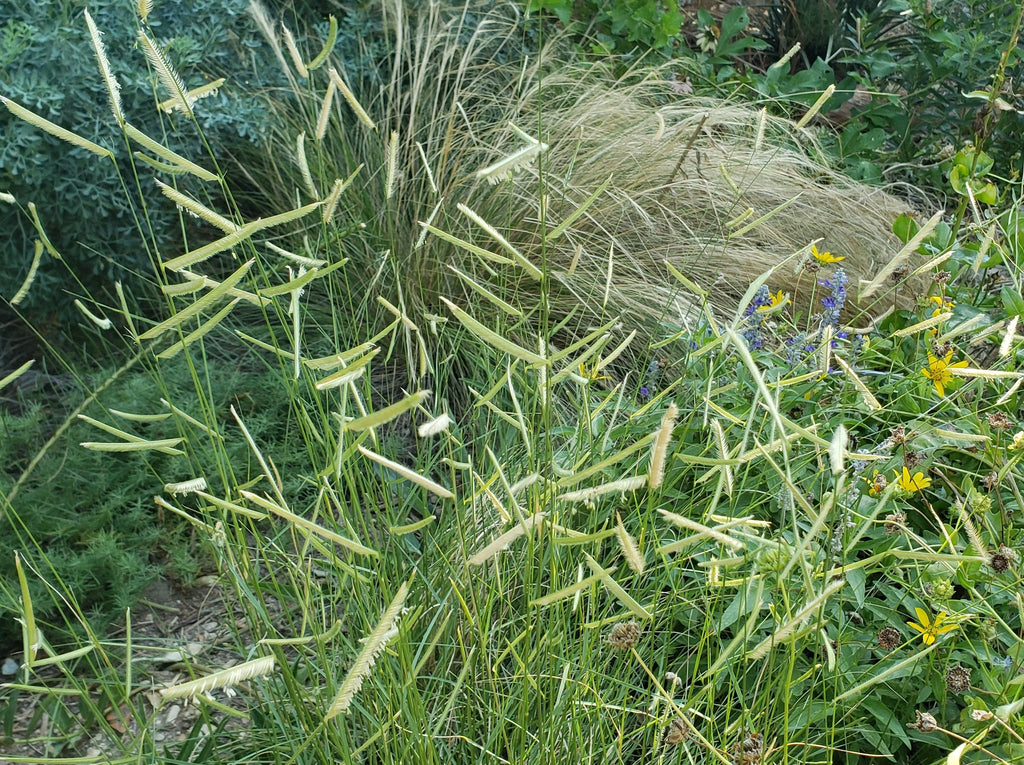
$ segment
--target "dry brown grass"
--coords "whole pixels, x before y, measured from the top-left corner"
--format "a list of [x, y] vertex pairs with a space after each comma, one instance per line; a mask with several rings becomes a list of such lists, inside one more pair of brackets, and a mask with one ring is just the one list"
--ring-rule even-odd
[[[365, 168], [335, 214], [338, 222], [366, 221], [366, 232], [341, 244], [372, 279], [367, 287], [398, 298], [417, 322], [424, 313], [447, 314], [439, 297], [493, 311], [447, 267], [453, 265], [525, 311], [538, 304], [538, 284], [515, 266], [495, 266], [431, 234], [419, 248], [421, 225], [438, 208], [432, 224], [485, 248], [499, 249], [492, 239], [456, 208], [460, 202], [476, 211], [552, 277], [551, 306], [555, 317], [577, 310], [578, 327], [617, 316], [650, 337], [660, 321], [684, 323], [695, 314], [696, 298], [669, 275], [666, 260], [707, 291], [714, 309], [730, 314], [753, 280], [770, 270], [770, 286], [797, 294], [796, 304], [808, 307], [817, 276], [800, 268], [812, 243], [843, 257], [854, 300], [859, 280], [869, 280], [900, 248], [889, 226], [908, 205], [887, 191], [855, 182], [828, 167], [815, 140], [815, 131], [736, 103], [701, 100], [674, 92], [671, 72], [655, 69], [616, 80], [602, 66], [570, 66], [555, 39], [536, 58], [507, 60], [517, 45], [515, 21], [507, 8], [494, 10], [473, 32], [464, 13], [442, 13], [435, 5], [414, 18], [405, 16], [400, 0], [387, 5], [395, 52], [384, 73], [344, 72], [378, 129], [370, 130], [337, 98], [326, 139], [307, 151], [316, 180], [325, 189], [363, 163]], [[551, 145], [540, 161], [492, 187], [475, 172], [524, 146], [510, 122]], [[279, 144], [290, 151], [299, 130], [314, 133], [327, 80], [314, 72], [313, 89], [302, 94], [305, 112], [287, 117]], [[611, 177], [607, 190], [554, 242], [543, 237]], [[273, 184], [290, 206], [304, 181], [295, 176], [290, 183]], [[389, 185], [385, 150], [394, 135], [397, 169]], [[891, 293], [865, 309], [875, 313], [893, 303]]]
[[[908, 209], [907, 203], [881, 189], [859, 184], [823, 163], [812, 130], [737, 104], [705, 101], [673, 94], [671, 78], [652, 70], [642, 82], [627, 85], [610, 79], [601, 69], [562, 71], [528, 90], [516, 116], [519, 124], [543, 124], [550, 147], [544, 167], [550, 198], [548, 220], [558, 222], [611, 176], [609, 189], [547, 253], [555, 276], [588, 304], [603, 293], [611, 247], [614, 265], [612, 303], [625, 313], [650, 315], [665, 309], [670, 319], [679, 320], [691, 310], [691, 296], [682, 294], [664, 266], [666, 260], [711, 293], [711, 300], [720, 309], [731, 310], [755, 278], [771, 269], [770, 286], [807, 297], [817, 278], [801, 269], [811, 243], [846, 258], [841, 264], [850, 276], [854, 298], [859, 279], [870, 280], [901, 248], [890, 228], [894, 217]], [[536, 172], [522, 176], [504, 190], [520, 205], [522, 221], [538, 218]], [[733, 233], [766, 214], [770, 217], [739, 236]], [[571, 277], [566, 271], [579, 246], [582, 254]], [[729, 225], [749, 208], [754, 211], [739, 224]]]

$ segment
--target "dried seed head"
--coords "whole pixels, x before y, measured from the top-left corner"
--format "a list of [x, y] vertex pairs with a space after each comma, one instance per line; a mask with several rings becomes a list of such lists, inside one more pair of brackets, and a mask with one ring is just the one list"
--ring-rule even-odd
[[948, 283], [951, 277], [951, 273], [948, 271], [942, 270], [935, 273], [932, 278], [934, 283], [942, 285]]
[[989, 565], [995, 573], [1000, 574], [1009, 570], [1011, 566], [1009, 557], [1000, 550], [992, 554], [989, 559]]
[[894, 269], [890, 276], [891, 281], [895, 282], [899, 282], [906, 278], [910, 272], [910, 268], [909, 264], [903, 264]]
[[948, 669], [945, 676], [946, 686], [947, 690], [953, 693], [963, 693], [969, 690], [971, 686], [971, 669], [963, 666], [960, 663]]
[[999, 430], [1012, 428], [1013, 424], [1004, 412], [995, 412], [987, 416], [987, 421], [991, 428]]
[[1013, 549], [1003, 544], [1001, 544], [998, 549], [998, 553], [1006, 557], [1011, 567], [1014, 567], [1020, 563], [1020, 555]]
[[904, 454], [904, 464], [908, 470], [911, 470], [923, 461], [923, 456], [921, 452], [910, 450], [906, 450]]
[[891, 430], [888, 442], [892, 445], [905, 445], [907, 442], [907, 436], [905, 426], [901, 425], [898, 425]]
[[878, 645], [885, 650], [892, 650], [899, 646], [902, 642], [902, 635], [897, 629], [891, 626], [886, 626], [880, 630], [877, 636]]
[[900, 533], [902, 529], [906, 524], [907, 518], [903, 511], [898, 510], [893, 513], [888, 514], [885, 519], [885, 532], [891, 535]]
[[615, 624], [612, 628], [607, 638], [607, 642], [613, 647], [620, 650], [627, 650], [635, 646], [639, 640], [640, 632], [640, 628], [637, 622], [632, 620], [628, 622], [620, 622]]
[[943, 359], [953, 348], [952, 343], [945, 341], [940, 342], [935, 340], [932, 344], [932, 353], [936, 358]]
[[732, 750], [733, 761], [734, 765], [758, 765], [762, 762], [763, 746], [763, 741], [761, 735], [757, 733], [750, 733], [743, 739], [742, 743], [733, 745]]
[[981, 479], [987, 490], [992, 491], [999, 485], [999, 477], [997, 471], [992, 471]]
[[689, 738], [689, 730], [687, 722], [682, 718], [678, 717], [673, 719], [665, 731], [662, 742], [666, 745], [678, 745]]
[[936, 730], [938, 727], [937, 721], [933, 715], [916, 711], [916, 721], [913, 723], [908, 723], [907, 727], [916, 729], [922, 732], [930, 732]]

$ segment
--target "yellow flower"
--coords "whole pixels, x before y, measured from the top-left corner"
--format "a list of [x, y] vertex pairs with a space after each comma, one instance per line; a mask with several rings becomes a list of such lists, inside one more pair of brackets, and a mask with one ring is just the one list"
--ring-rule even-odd
[[580, 376], [591, 382], [595, 382], [601, 380], [608, 380], [612, 378], [600, 374], [600, 360], [594, 363], [592, 368], [588, 369], [584, 363], [579, 364], [579, 370]]
[[769, 293], [770, 303], [760, 307], [756, 310], [763, 311], [769, 311], [786, 305], [789, 301], [789, 297], [780, 290], [775, 294]]
[[871, 478], [869, 481], [865, 476], [865, 480], [869, 482], [869, 495], [876, 496], [882, 493], [886, 489], [888, 484], [885, 475], [880, 473], [878, 470], [874, 470]]
[[935, 357], [930, 351], [928, 354], [929, 366], [922, 370], [922, 374], [933, 382], [937, 391], [940, 396], [944, 396], [944, 386], [952, 380], [955, 376], [948, 370], [951, 368], [958, 368], [967, 367], [968, 361], [960, 361], [950, 364], [953, 352], [951, 349], [942, 359]]
[[935, 307], [930, 316], [934, 317], [944, 312], [952, 311], [956, 304], [952, 299], [942, 296], [931, 296], [928, 298], [931, 303], [935, 304]]
[[826, 264], [835, 263], [844, 260], [846, 256], [836, 256], [829, 252], [819, 252], [816, 246], [812, 244], [811, 249], [811, 254], [819, 263]]
[[1009, 447], [1010, 450], [1024, 450], [1024, 431], [1018, 431], [1013, 437], [1012, 443]]
[[926, 645], [930, 645], [936, 642], [938, 636], [957, 629], [958, 625], [954, 624], [943, 624], [946, 618], [946, 612], [940, 612], [932, 622], [927, 614], [922, 608], [915, 608], [916, 615], [920, 623], [916, 623], [911, 621], [907, 623], [911, 628], [921, 633], [922, 642]]
[[923, 490], [931, 485], [931, 479], [924, 476], [922, 472], [918, 472], [912, 476], [908, 468], [904, 465], [901, 476], [900, 471], [895, 471], [895, 480], [898, 486], [907, 492], [911, 493]]

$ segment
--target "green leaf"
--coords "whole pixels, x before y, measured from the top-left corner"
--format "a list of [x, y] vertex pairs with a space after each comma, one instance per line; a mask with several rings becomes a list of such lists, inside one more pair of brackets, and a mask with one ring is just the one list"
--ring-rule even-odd
[[907, 213], [902, 213], [897, 217], [892, 226], [892, 231], [900, 240], [904, 244], [910, 241], [917, 233], [919, 229], [918, 225], [911, 215]]
[[972, 184], [972, 190], [976, 199], [983, 204], [992, 205], [998, 201], [998, 188], [993, 184], [988, 182], [978, 187]]
[[892, 706], [876, 699], [867, 698], [861, 701], [861, 706], [871, 713], [878, 724], [878, 729], [887, 730], [896, 738], [909, 748], [911, 743], [905, 730], [903, 721], [897, 717]]
[[568, 25], [571, 19], [573, 3], [569, 0], [529, 0], [527, 7], [527, 14], [536, 11], [548, 11], [555, 14], [556, 16], [563, 25]]
[[941, 251], [952, 245], [954, 238], [953, 230], [945, 221], [939, 221], [934, 228], [925, 241]]
[[1024, 299], [1019, 292], [1008, 287], [1004, 287], [1001, 291], [1000, 296], [1004, 309], [1008, 317], [1020, 316], [1024, 318]]
[[960, 163], [953, 165], [949, 175], [949, 183], [951, 188], [958, 194], [962, 195], [966, 193], [966, 184], [969, 177], [969, 167]]

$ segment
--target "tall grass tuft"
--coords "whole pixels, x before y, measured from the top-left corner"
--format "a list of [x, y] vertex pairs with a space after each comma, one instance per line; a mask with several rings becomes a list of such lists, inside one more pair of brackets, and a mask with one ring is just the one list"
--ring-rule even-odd
[[[1020, 443], [1003, 419], [980, 419], [977, 402], [1010, 395], [1021, 376], [1007, 354], [993, 371], [937, 358], [922, 374], [918, 359], [957, 337], [945, 319], [914, 314], [858, 351], [844, 326], [846, 291], [882, 272], [897, 251], [886, 234], [898, 201], [831, 173], [807, 130], [731, 104], [674, 100], [664, 70], [643, 70], [613, 81], [602, 66], [566, 64], [557, 38], [528, 58], [511, 7], [383, 4], [390, 55], [376, 71], [354, 71], [337, 59], [306, 62], [297, 40], [254, 5], [285, 66], [309, 77], [267, 103], [280, 117], [270, 152], [237, 168], [262, 192], [259, 214], [241, 207], [219, 157], [184, 157], [124, 122], [123, 136], [160, 158], [124, 167], [124, 177], [160, 175], [170, 197], [217, 230], [160, 255], [153, 274], [166, 303], [158, 318], [83, 295], [82, 308], [117, 327], [155, 390], [132, 411], [100, 403], [81, 421], [111, 440], [84, 442], [112, 464], [130, 453], [152, 471], [154, 516], [169, 513], [202, 546], [224, 594], [225, 668], [182, 653], [183, 681], [163, 687], [162, 700], [192, 699], [197, 723], [182, 743], [157, 737], [159, 707], [133, 658], [157, 647], [141, 637], [101, 639], [58, 576], [36, 575], [80, 630], [59, 647], [45, 644], [28, 571], [0, 596], [24, 628], [23, 682], [4, 689], [43, 707], [67, 741], [90, 725], [113, 760], [240, 762], [549, 762], [565, 759], [635, 762], [845, 762], [941, 747], [906, 728], [914, 702], [953, 709], [956, 684], [943, 682], [944, 661], [1020, 663], [1018, 575], [1008, 503], [1019, 500]], [[991, 670], [984, 689], [1012, 706], [1020, 684]], [[767, 331], [804, 333], [792, 356], [757, 342]], [[846, 259], [819, 278], [806, 266], [819, 244]], [[948, 464], [990, 475], [994, 500], [971, 488]], [[824, 288], [830, 301], [812, 319], [789, 310], [819, 302]], [[30, 511], [11, 490], [3, 508], [13, 519]], [[1008, 753], [1017, 733], [985, 729]], [[271, 397], [254, 396], [256, 378], [273, 387]], [[942, 386], [972, 393], [955, 404]]]
[[[852, 181], [831, 169], [811, 130], [739, 104], [677, 96], [669, 69], [636, 70], [616, 79], [603, 64], [550, 64], [566, 53], [563, 40], [550, 39], [539, 55], [526, 57], [512, 7], [434, 6], [407, 12], [393, 1], [385, 4], [392, 52], [375, 71], [321, 73], [269, 105], [279, 117], [278, 150], [253, 159], [246, 166], [275, 208], [289, 203], [306, 185], [294, 169], [277, 161], [303, 132], [319, 137], [307, 157], [326, 176], [344, 177], [360, 166], [367, 170], [353, 181], [358, 192], [338, 200], [337, 219], [366, 223], [365, 237], [340, 241], [339, 247], [393, 303], [400, 296], [410, 314], [446, 315], [441, 298], [481, 306], [483, 323], [503, 326], [510, 311], [526, 313], [515, 325], [520, 333], [537, 333], [539, 301], [572, 333], [615, 316], [644, 331], [637, 348], [657, 333], [660, 322], [691, 325], [700, 318], [702, 299], [669, 274], [680, 273], [706, 293], [715, 310], [732, 313], [752, 280], [767, 272], [770, 287], [789, 291], [806, 311], [820, 287], [810, 267], [812, 243], [841, 257], [852, 284], [847, 316], [863, 310], [881, 314], [897, 298], [903, 305], [921, 285], [901, 287], [896, 281], [858, 305], [859, 283], [871, 281], [899, 248], [890, 225], [908, 206], [896, 196]], [[347, 105], [333, 102], [335, 88], [346, 95]], [[439, 339], [421, 334], [418, 339], [431, 348]], [[482, 286], [496, 299], [480, 300]]]

